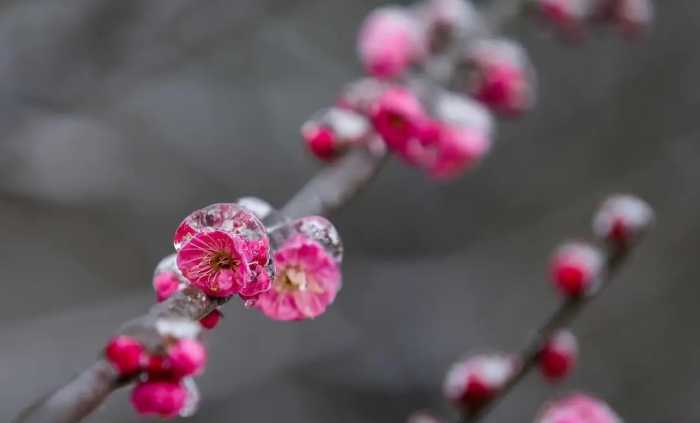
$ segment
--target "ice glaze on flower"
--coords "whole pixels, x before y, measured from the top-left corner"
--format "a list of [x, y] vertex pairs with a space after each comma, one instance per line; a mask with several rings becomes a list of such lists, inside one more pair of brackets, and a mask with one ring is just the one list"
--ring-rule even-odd
[[421, 17], [425, 23], [426, 29], [427, 43], [433, 53], [440, 52], [447, 48], [455, 41], [467, 39], [472, 36], [476, 36], [482, 29], [482, 25], [479, 14], [471, 1], [457, 0], [428, 0], [424, 2], [420, 11]]
[[367, 135], [370, 127], [367, 118], [356, 112], [338, 107], [331, 107], [318, 112], [302, 125], [301, 132], [308, 149], [319, 159], [325, 161], [331, 161], [338, 157], [344, 151], [353, 145], [361, 143]]
[[595, 215], [593, 223], [593, 232], [600, 238], [620, 247], [627, 247], [645, 233], [649, 226], [653, 223], [654, 217], [653, 211], [647, 203], [639, 198], [632, 195], [620, 194], [622, 195], [613, 195], [606, 200]]
[[372, 108], [371, 119], [376, 130], [382, 137], [389, 148], [410, 162], [414, 161], [409, 150], [410, 145], [418, 139], [426, 118], [423, 108], [416, 96], [406, 88], [398, 87], [392, 87], [384, 92]]
[[505, 384], [516, 368], [516, 363], [513, 358], [500, 354], [486, 354], [470, 357], [453, 365], [448, 372], [444, 385], [444, 393], [447, 398], [456, 405], [468, 409], [476, 409], [492, 398]]
[[412, 63], [420, 59], [424, 53], [424, 41], [417, 22], [406, 10], [398, 7], [386, 7], [375, 10], [365, 19], [358, 36], [358, 52], [361, 60], [367, 72], [374, 76], [384, 78], [392, 78], [398, 76]]
[[109, 341], [105, 349], [105, 357], [119, 373], [122, 376], [127, 376], [135, 374], [141, 370], [145, 359], [145, 350], [140, 341], [128, 336], [121, 335], [113, 338]]
[[551, 339], [545, 344], [540, 353], [538, 359], [539, 368], [544, 376], [551, 381], [559, 380], [565, 377], [570, 373], [574, 366], [576, 361], [578, 349], [576, 338], [570, 331], [562, 330], [553, 335]]
[[488, 151], [490, 147], [490, 139], [485, 135], [470, 128], [458, 125], [438, 124], [437, 131], [432, 150], [432, 157], [424, 161], [424, 166], [431, 177], [441, 180], [452, 179], [460, 175], [466, 170], [474, 166]]
[[599, 399], [586, 394], [576, 393], [565, 397], [546, 405], [535, 420], [535, 423], [622, 423], [621, 419], [606, 403]]
[[158, 302], [161, 302], [168, 298], [180, 289], [180, 280], [176, 272], [168, 271], [155, 274], [153, 281], [153, 286]]
[[176, 417], [187, 401], [187, 392], [180, 382], [160, 380], [152, 381], [149, 380], [138, 384], [134, 389], [131, 396], [131, 403], [139, 414], [148, 415], [153, 415], [165, 418], [169, 418]]
[[274, 256], [276, 275], [271, 289], [259, 296], [256, 305], [266, 316], [276, 320], [299, 320], [316, 317], [325, 312], [327, 307], [333, 302], [337, 293], [341, 287], [341, 274], [338, 263], [320, 244], [302, 235], [295, 235], [279, 248]]
[[563, 295], [571, 297], [576, 297], [594, 292], [597, 288], [600, 282], [600, 278], [604, 263], [603, 255], [598, 249], [590, 245], [579, 242], [570, 242], [559, 247], [554, 254], [551, 263], [551, 274], [552, 280], [555, 286]]
[[592, 12], [593, 0], [537, 0], [537, 6], [542, 17], [550, 22], [566, 35], [573, 39], [580, 38], [585, 21], [588, 19]]
[[194, 212], [181, 223], [173, 240], [177, 251], [177, 266], [185, 279], [211, 296], [225, 297], [237, 294], [248, 297], [254, 296], [269, 289], [272, 271], [269, 262], [269, 240], [264, 227], [253, 213], [235, 204], [215, 204]]
[[181, 339], [167, 349], [167, 357], [175, 377], [180, 378], [187, 376], [196, 375], [200, 374], [204, 369], [206, 362], [207, 355], [206, 350], [203, 345], [199, 341], [192, 339]]

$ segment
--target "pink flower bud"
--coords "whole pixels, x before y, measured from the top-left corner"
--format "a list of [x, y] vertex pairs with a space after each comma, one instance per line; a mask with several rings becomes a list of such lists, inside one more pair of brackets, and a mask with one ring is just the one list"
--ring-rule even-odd
[[604, 0], [603, 3], [604, 12], [608, 19], [611, 20], [620, 27], [624, 34], [630, 37], [634, 37], [639, 35], [646, 31], [652, 24], [654, 17], [654, 9], [652, 0]]
[[540, 370], [546, 378], [552, 381], [560, 380], [568, 375], [574, 367], [576, 361], [578, 348], [576, 338], [570, 331], [562, 330], [553, 335], [551, 339], [543, 347], [538, 358]]
[[537, 0], [536, 4], [540, 13], [543, 18], [551, 23], [565, 35], [574, 40], [581, 38], [585, 21], [592, 15], [594, 3], [592, 0]]
[[511, 357], [500, 354], [477, 355], [457, 363], [449, 370], [444, 383], [444, 395], [452, 402], [458, 406], [470, 410], [475, 410], [491, 399], [505, 384], [516, 368], [516, 362]]
[[596, 236], [611, 243], [616, 246], [624, 248], [632, 244], [642, 236], [654, 221], [654, 213], [650, 206], [644, 201], [632, 195], [613, 195], [606, 200], [595, 215], [593, 222], [593, 230]]
[[358, 50], [360, 58], [367, 72], [374, 76], [382, 78], [392, 78], [398, 76], [412, 63], [421, 59], [424, 53], [424, 40], [418, 24], [413, 16], [404, 9], [397, 7], [386, 7], [375, 10], [365, 19], [358, 36]]
[[120, 376], [129, 376], [141, 371], [145, 358], [145, 351], [143, 345], [137, 340], [128, 336], [121, 335], [113, 338], [108, 342], [105, 351], [105, 356], [115, 369], [119, 372]]
[[405, 88], [394, 87], [384, 92], [372, 108], [371, 119], [376, 130], [382, 137], [389, 148], [411, 163], [413, 161], [409, 151], [410, 143], [418, 139], [426, 117], [422, 105], [414, 94]]
[[153, 286], [158, 302], [161, 302], [168, 298], [180, 289], [180, 281], [178, 276], [175, 272], [167, 271], [166, 272], [162, 272], [155, 275], [153, 281]]
[[602, 254], [599, 250], [587, 244], [576, 242], [572, 242], [563, 245], [556, 250], [551, 262], [551, 273], [553, 282], [557, 289], [564, 295], [570, 297], [576, 297], [592, 293], [599, 285], [601, 273], [603, 269], [604, 261]]
[[518, 45], [512, 42], [504, 40], [482, 40], [471, 46], [465, 55], [465, 65], [469, 70], [467, 90], [477, 99], [495, 111], [504, 115], [515, 116], [520, 114], [531, 108], [534, 103], [534, 72], [525, 51]]
[[605, 403], [601, 400], [586, 394], [576, 393], [567, 396], [546, 405], [535, 420], [535, 423], [622, 423], [621, 418]]
[[208, 330], [212, 330], [217, 326], [223, 315], [222, 312], [217, 309], [215, 309], [205, 316], [199, 321], [202, 327]]
[[319, 159], [325, 161], [331, 161], [336, 158], [346, 149], [363, 141], [368, 134], [370, 127], [366, 118], [358, 113], [346, 109], [336, 108], [328, 108], [317, 113], [302, 126], [302, 135], [310, 151]]
[[432, 177], [439, 180], [453, 179], [478, 163], [490, 148], [490, 139], [484, 134], [464, 126], [443, 124], [439, 128], [434, 145], [432, 158], [424, 161], [427, 172]]
[[176, 417], [185, 404], [187, 399], [187, 393], [184, 387], [178, 382], [157, 380], [159, 381], [146, 381], [138, 384], [132, 392], [131, 398], [131, 402], [136, 411], [140, 414], [145, 415], [154, 415], [165, 418], [169, 418]]
[[167, 349], [167, 356], [175, 376], [180, 378], [186, 376], [200, 374], [203, 370], [206, 363], [207, 353], [205, 348], [199, 341], [192, 339], [181, 339]]

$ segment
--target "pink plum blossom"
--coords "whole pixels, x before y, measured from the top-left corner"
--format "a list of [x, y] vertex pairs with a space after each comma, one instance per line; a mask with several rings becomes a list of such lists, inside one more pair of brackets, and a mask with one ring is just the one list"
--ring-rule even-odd
[[319, 243], [301, 235], [295, 235], [283, 244], [276, 252], [274, 256], [274, 261], [276, 268], [276, 275], [272, 288], [258, 298], [256, 305], [266, 316], [276, 320], [299, 320], [316, 317], [324, 313], [326, 309], [334, 300], [337, 293], [341, 287], [341, 274], [338, 263]]
[[622, 423], [621, 418], [605, 403], [601, 400], [586, 394], [576, 393], [565, 397], [546, 405], [535, 420], [535, 423]]
[[417, 158], [413, 156], [412, 145], [419, 142], [419, 137], [425, 125], [426, 117], [423, 107], [415, 95], [407, 89], [402, 87], [393, 87], [384, 92], [372, 108], [371, 120], [376, 130], [382, 137], [389, 148], [410, 163], [415, 163]]
[[169, 418], [176, 417], [187, 401], [187, 392], [180, 382], [160, 380], [152, 381], [149, 380], [138, 384], [132, 392], [131, 399], [131, 403], [139, 414], [148, 415], [153, 415], [165, 418]]
[[176, 272], [170, 271], [165, 271], [155, 275], [153, 282], [153, 286], [158, 302], [161, 302], [168, 298], [180, 289], [180, 280]]
[[507, 355], [499, 354], [483, 354], [470, 357], [455, 364], [449, 370], [444, 383], [444, 392], [446, 397], [457, 406], [467, 409], [476, 409], [493, 398], [497, 392], [501, 389], [516, 369], [516, 361]]
[[375, 10], [365, 20], [359, 32], [358, 39], [358, 52], [361, 60], [367, 72], [374, 76], [382, 78], [391, 78], [399, 76], [408, 66], [422, 57], [424, 53], [424, 41], [417, 22], [406, 10], [396, 7], [388, 7]]
[[423, 158], [423, 165], [431, 177], [441, 180], [453, 179], [476, 164], [488, 151], [490, 147], [490, 138], [484, 134], [470, 128], [458, 125], [438, 124], [435, 134], [436, 138], [432, 144], [432, 153]]

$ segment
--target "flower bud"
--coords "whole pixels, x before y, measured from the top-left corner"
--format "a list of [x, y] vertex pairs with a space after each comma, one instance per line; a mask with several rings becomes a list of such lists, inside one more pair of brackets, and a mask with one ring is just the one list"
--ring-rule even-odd
[[570, 331], [562, 330], [553, 335], [542, 349], [539, 355], [538, 360], [539, 367], [543, 375], [548, 379], [552, 381], [560, 380], [569, 375], [575, 365], [578, 349], [576, 338]]
[[493, 398], [498, 391], [503, 387], [516, 369], [516, 363], [513, 358], [500, 354], [485, 354], [470, 357], [453, 365], [446, 376], [444, 387], [445, 396], [456, 405], [467, 410], [475, 410]]
[[654, 218], [654, 213], [650, 206], [644, 201], [632, 195], [613, 195], [604, 202], [596, 214], [593, 221], [593, 231], [596, 236], [616, 246], [624, 248], [629, 246], [641, 237], [653, 222]]
[[604, 263], [603, 256], [599, 250], [594, 247], [584, 243], [578, 242], [572, 242], [560, 246], [556, 251], [551, 262], [551, 274], [553, 283], [560, 293], [568, 297], [577, 297], [593, 293], [598, 287]]
[[121, 335], [113, 338], [109, 341], [105, 349], [105, 357], [119, 373], [122, 376], [130, 376], [140, 371], [145, 358], [145, 351], [143, 345], [137, 340], [129, 336]]

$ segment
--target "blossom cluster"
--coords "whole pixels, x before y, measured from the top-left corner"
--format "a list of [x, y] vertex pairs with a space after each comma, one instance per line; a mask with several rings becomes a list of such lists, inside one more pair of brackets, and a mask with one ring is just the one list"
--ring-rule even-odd
[[[567, 302], [579, 302], [597, 293], [604, 283], [614, 261], [629, 251], [653, 222], [654, 217], [652, 209], [642, 200], [631, 195], [613, 195], [605, 201], [593, 218], [593, 234], [605, 245], [604, 249], [579, 241], [565, 243], [556, 250], [551, 263], [551, 276], [553, 284]], [[526, 363], [530, 358], [525, 353], [522, 357], [502, 353], [480, 354], [467, 357], [453, 365], [447, 374], [444, 384], [444, 395], [455, 405], [468, 415], [479, 411], [498, 395], [532, 364], [536, 364], [547, 381], [559, 381], [570, 374], [576, 362], [578, 346], [575, 337], [569, 330], [548, 328], [536, 345], [534, 362]], [[607, 408], [585, 395], [577, 395], [561, 401], [550, 407], [536, 421], [542, 423], [568, 423], [572, 422], [591, 423], [614, 423], [618, 422]]]

